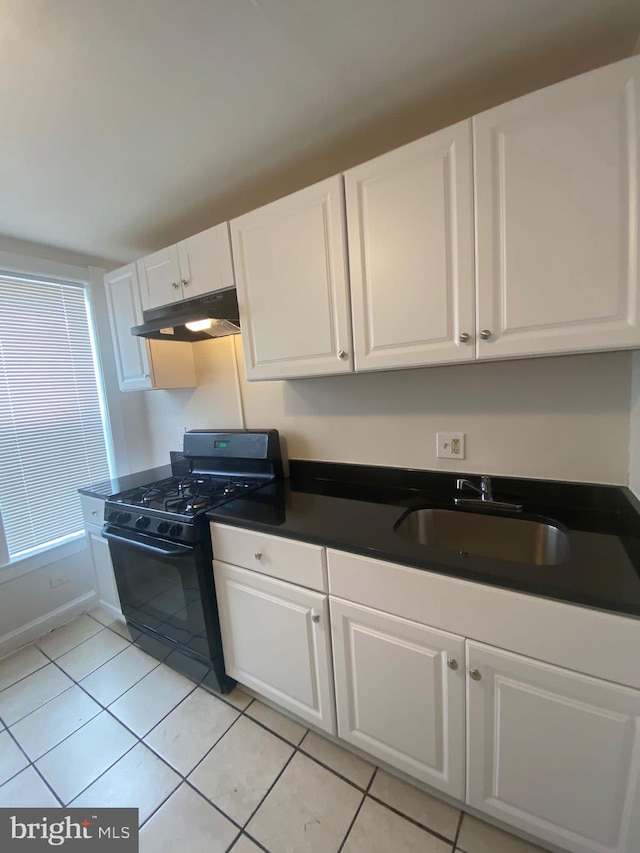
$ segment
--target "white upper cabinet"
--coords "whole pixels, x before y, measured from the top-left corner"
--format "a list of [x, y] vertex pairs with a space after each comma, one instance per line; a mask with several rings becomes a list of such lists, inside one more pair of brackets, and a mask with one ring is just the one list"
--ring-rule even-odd
[[178, 243], [177, 246], [183, 297], [187, 299], [234, 286], [234, 280], [228, 222], [224, 222]]
[[349, 253], [356, 370], [361, 371], [471, 360], [475, 358], [472, 155], [470, 119], [367, 162], [345, 173]]
[[177, 244], [148, 255], [137, 263], [141, 286], [142, 306], [146, 310], [233, 286], [234, 282], [228, 223], [224, 222]]
[[478, 342], [478, 358], [493, 358], [640, 346], [640, 310], [638, 296], [638, 191], [640, 58], [634, 58], [579, 76], [492, 109], [473, 118], [477, 240], [477, 329], [486, 333]]
[[131, 327], [142, 324], [143, 320], [139, 281], [135, 264], [130, 264], [106, 274], [104, 278], [119, 387], [121, 391], [194, 387], [197, 383], [191, 343], [154, 340], [148, 340], [131, 334]]
[[137, 262], [141, 288], [142, 304], [144, 310], [168, 304], [183, 299], [177, 246], [171, 246], [148, 255]]
[[231, 231], [247, 379], [277, 379], [350, 372], [353, 368], [350, 327], [343, 189], [342, 176], [335, 176], [231, 221]]
[[142, 310], [137, 272], [135, 264], [129, 264], [105, 275], [105, 286], [110, 318], [113, 345], [120, 390], [126, 391], [151, 388], [151, 372], [147, 341], [143, 338], [131, 335], [131, 327], [142, 323]]
[[473, 642], [468, 642], [467, 747], [467, 804], [568, 851], [579, 853], [636, 853], [640, 848], [640, 692]]

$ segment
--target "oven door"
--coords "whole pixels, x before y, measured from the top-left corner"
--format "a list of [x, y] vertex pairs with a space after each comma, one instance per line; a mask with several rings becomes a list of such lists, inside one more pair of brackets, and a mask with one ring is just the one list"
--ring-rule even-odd
[[122, 611], [128, 623], [178, 645], [185, 651], [209, 662], [221, 655], [214, 588], [210, 561], [202, 543], [186, 545], [107, 525], [103, 529], [103, 536], [108, 540]]

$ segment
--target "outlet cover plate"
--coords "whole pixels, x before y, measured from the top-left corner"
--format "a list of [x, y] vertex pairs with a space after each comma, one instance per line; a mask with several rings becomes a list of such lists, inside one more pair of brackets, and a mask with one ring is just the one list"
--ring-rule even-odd
[[437, 458], [457, 459], [461, 460], [465, 458], [465, 433], [437, 433]]

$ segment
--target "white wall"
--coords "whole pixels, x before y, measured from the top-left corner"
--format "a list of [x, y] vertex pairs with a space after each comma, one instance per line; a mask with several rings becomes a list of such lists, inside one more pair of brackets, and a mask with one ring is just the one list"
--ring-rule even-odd
[[151, 467], [167, 463], [169, 459], [169, 450], [182, 450], [182, 436], [184, 429], [217, 427], [223, 429], [241, 428], [243, 424], [239, 387], [236, 370], [233, 336], [194, 343], [194, 353], [198, 384], [197, 388], [166, 391], [159, 390], [144, 392], [146, 407], [146, 431], [144, 436]]
[[[91, 558], [87, 545], [83, 544], [78, 552], [28, 573], [19, 576], [0, 584], [0, 657], [16, 648], [34, 640], [56, 627], [65, 623], [97, 603]], [[51, 582], [55, 583], [59, 578], [66, 581], [52, 588]]]
[[[149, 438], [155, 465], [167, 461], [169, 449], [176, 449], [182, 427], [223, 428], [241, 426], [243, 413], [235, 393], [233, 347], [238, 349], [245, 425], [249, 428], [277, 427], [286, 438], [290, 458], [310, 459], [589, 482], [627, 484], [629, 466], [629, 404], [632, 353], [620, 352], [472, 364], [278, 382], [246, 382], [239, 336], [193, 345], [201, 385], [193, 391], [146, 392]], [[440, 460], [435, 456], [436, 431], [466, 432], [467, 453], [465, 461]], [[640, 420], [640, 377], [638, 411]]]

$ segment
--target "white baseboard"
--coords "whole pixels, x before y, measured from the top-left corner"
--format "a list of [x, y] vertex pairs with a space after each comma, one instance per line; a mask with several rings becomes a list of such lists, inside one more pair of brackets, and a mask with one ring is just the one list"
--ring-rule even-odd
[[[96, 592], [92, 591], [71, 601], [60, 607], [43, 615], [21, 627], [0, 637], [0, 658], [17, 649], [41, 637], [55, 628], [62, 626], [82, 613], [91, 609], [99, 603]], [[113, 607], [109, 607], [110, 611], [114, 610], [114, 618], [117, 614]]]

